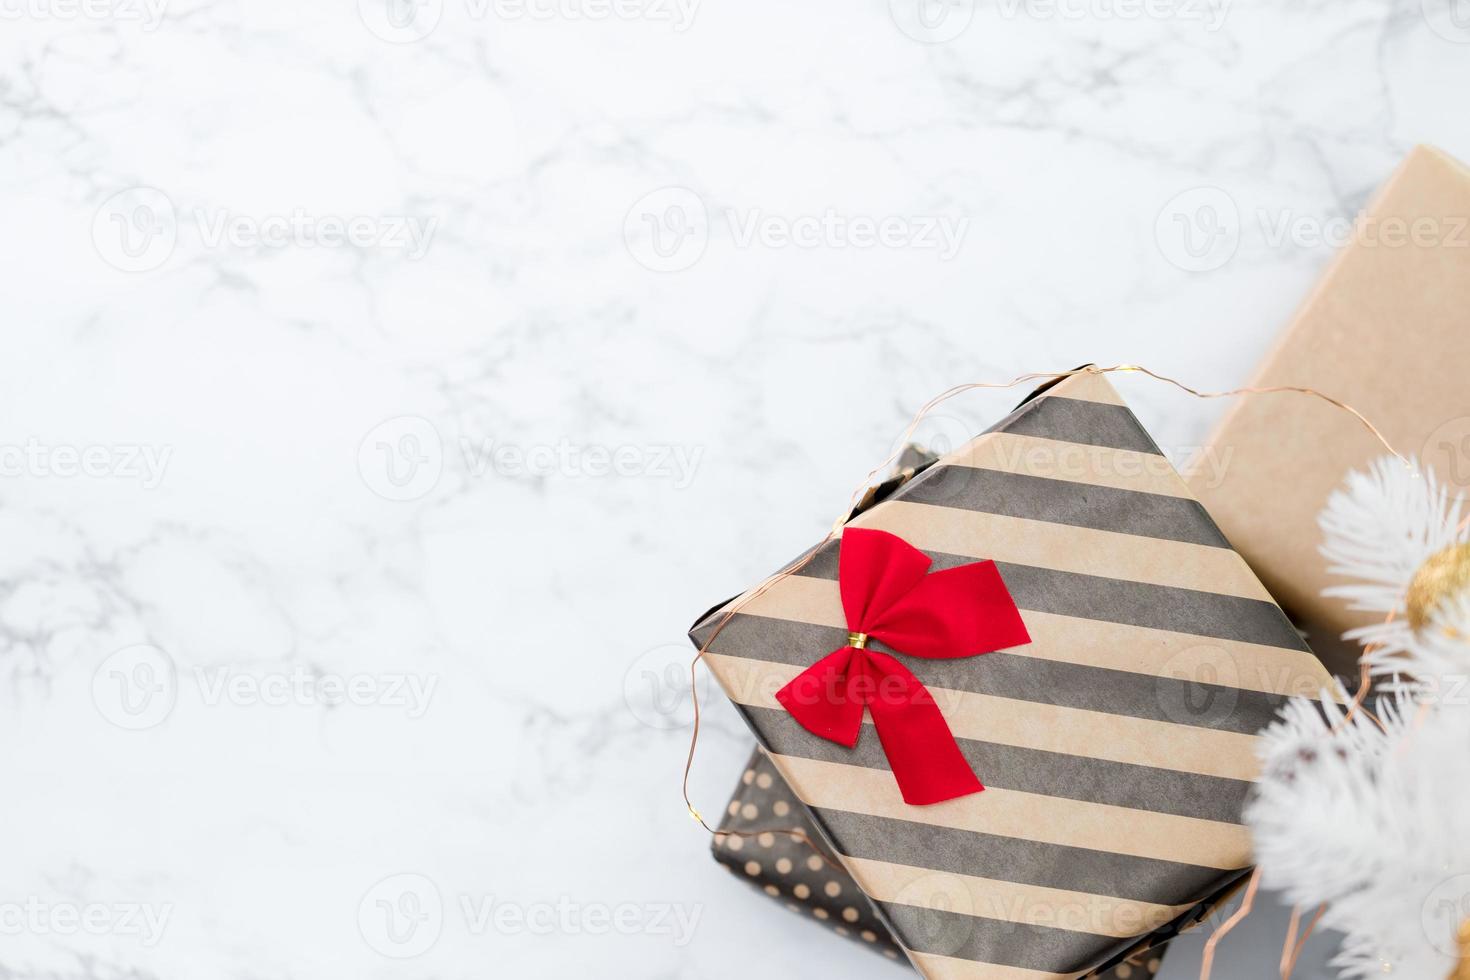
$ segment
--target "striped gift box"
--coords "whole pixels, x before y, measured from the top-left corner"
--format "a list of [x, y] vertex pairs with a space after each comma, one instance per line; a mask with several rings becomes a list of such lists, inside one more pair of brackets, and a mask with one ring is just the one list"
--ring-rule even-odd
[[[1251, 570], [1234, 551], [1103, 375], [1082, 373], [1044, 387], [995, 427], [932, 466], [847, 524], [894, 532], [929, 555], [935, 571], [983, 558], [995, 560], [1033, 639], [1024, 647], [954, 660], [902, 659], [933, 694], [986, 792], [928, 806], [904, 804], [870, 724], [853, 750], [815, 737], [784, 713], [774, 694], [804, 668], [845, 643], [846, 627], [837, 586], [838, 541], [819, 546], [804, 567], [743, 604], [708, 646], [706, 662], [826, 839], [922, 976], [971, 980], [1042, 980], [1078, 977], [1134, 948], [1140, 939], [1179, 920], [1236, 884], [1250, 864], [1250, 840], [1239, 815], [1257, 771], [1256, 736], [1288, 695], [1317, 696], [1329, 678]], [[690, 638], [703, 647], [729, 604], [696, 623]]]
[[[835, 858], [816, 842], [817, 831], [806, 817], [802, 806], [763, 752], [754, 750], [721, 822], [720, 830], [732, 832], [712, 839], [715, 859], [774, 901], [849, 940], [897, 961], [902, 954], [872, 903], [861, 892], [851, 877], [835, 865]], [[1165, 945], [1178, 930], [1192, 926], [1210, 910], [1205, 904], [1196, 915], [1139, 943], [1139, 948], [1097, 972], [1087, 974], [1089, 980], [1147, 980], [1160, 969]]]

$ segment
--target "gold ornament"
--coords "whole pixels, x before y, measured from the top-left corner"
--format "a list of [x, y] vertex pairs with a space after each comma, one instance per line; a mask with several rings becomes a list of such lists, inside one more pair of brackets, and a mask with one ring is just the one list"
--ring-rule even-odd
[[1430, 556], [1416, 572], [1407, 592], [1406, 603], [1408, 621], [1416, 631], [1426, 625], [1437, 607], [1448, 598], [1470, 588], [1470, 543], [1450, 546]]
[[1467, 918], [1461, 925], [1458, 932], [1458, 937], [1460, 955], [1457, 965], [1446, 980], [1470, 980], [1470, 918]]

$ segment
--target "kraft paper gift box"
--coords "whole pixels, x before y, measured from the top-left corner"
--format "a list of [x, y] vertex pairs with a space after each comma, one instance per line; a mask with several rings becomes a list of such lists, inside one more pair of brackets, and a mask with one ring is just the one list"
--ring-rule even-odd
[[[893, 960], [902, 960], [901, 952], [871, 903], [828, 850], [820, 845], [820, 832], [805, 815], [806, 811], [760, 748], [756, 748], [744, 769], [719, 826], [728, 833], [714, 837], [711, 851], [717, 861], [768, 898], [841, 936]], [[1152, 976], [1161, 966], [1165, 945], [1180, 927], [1193, 924], [1211, 910], [1203, 904], [1197, 914], [1147, 937], [1121, 961], [1093, 974], [1099, 980], [1130, 980]], [[887, 496], [940, 457], [920, 445], [905, 445], [891, 472], [855, 507], [854, 516]], [[780, 833], [786, 827], [795, 833]]]
[[[1436, 149], [1421, 146], [1413, 150], [1368, 206], [1352, 235], [1248, 384], [1307, 386], [1346, 401], [1372, 421], [1401, 453], [1420, 456], [1455, 493], [1470, 490], [1470, 387], [1462, 377], [1470, 358], [1470, 169]], [[1339, 639], [1344, 631], [1375, 620], [1322, 591], [1335, 583], [1318, 551], [1323, 539], [1315, 517], [1349, 472], [1386, 453], [1382, 445], [1350, 415], [1312, 398], [1281, 394], [1235, 399], [1209, 442], [1216, 465], [1189, 474], [1190, 489], [1208, 508], [1228, 538], [1307, 633], [1310, 644], [1335, 672], [1350, 673], [1360, 649]]]
[[785, 711], [775, 693], [843, 643], [849, 632], [837, 586], [841, 540], [820, 544], [799, 570], [706, 615], [690, 632], [716, 676], [832, 851], [912, 964], [926, 977], [1037, 980], [1080, 977], [1127, 954], [1151, 934], [1183, 921], [1236, 885], [1250, 865], [1249, 836], [1239, 817], [1257, 770], [1255, 733], [1269, 723], [1286, 696], [1319, 692], [1329, 679], [1291, 624], [1102, 376], [1083, 373], [1041, 389], [998, 425], [914, 477], [844, 525], [895, 534], [932, 559], [931, 572], [991, 559], [1017, 605], [1031, 642], [1001, 651], [952, 659], [900, 658], [934, 696], [965, 760], [986, 790], [926, 806], [904, 802], [884, 750], [868, 722], [852, 748], [812, 734]]

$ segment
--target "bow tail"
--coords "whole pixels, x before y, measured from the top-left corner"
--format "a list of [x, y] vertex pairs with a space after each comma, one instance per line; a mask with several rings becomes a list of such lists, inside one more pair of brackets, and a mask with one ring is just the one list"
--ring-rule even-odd
[[854, 655], [860, 652], [851, 647], [844, 647], [833, 652], [809, 667], [776, 693], [776, 698], [794, 719], [811, 733], [851, 748], [855, 745], [861, 730], [864, 708], [863, 700], [849, 691], [849, 686], [862, 673], [851, 669]]
[[862, 668], [870, 675], [872, 683], [867, 706], [905, 803], [916, 805], [932, 804], [983, 791], [983, 786], [964, 757], [943, 715], [928, 689], [900, 661], [876, 651], [866, 650]]

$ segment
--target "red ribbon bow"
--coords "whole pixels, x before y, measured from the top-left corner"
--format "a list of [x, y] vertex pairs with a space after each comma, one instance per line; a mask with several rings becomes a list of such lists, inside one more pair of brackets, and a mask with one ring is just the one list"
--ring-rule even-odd
[[905, 802], [928, 805], [985, 789], [969, 766], [930, 691], [897, 658], [866, 647], [870, 637], [906, 655], [928, 658], [968, 657], [1031, 642], [1017, 608], [993, 561], [982, 561], [928, 574], [932, 559], [892, 533], [848, 527], [840, 540], [839, 585], [849, 633], [848, 644], [811, 665], [775, 695], [801, 725], [815, 735], [853, 748], [859, 736], [865, 709], [869, 712]]

